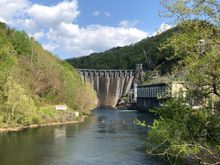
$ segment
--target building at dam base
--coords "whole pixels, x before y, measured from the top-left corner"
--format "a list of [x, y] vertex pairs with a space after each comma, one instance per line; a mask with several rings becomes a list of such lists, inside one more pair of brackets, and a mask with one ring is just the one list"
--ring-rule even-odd
[[183, 84], [177, 81], [172, 81], [168, 83], [161, 83], [149, 84], [137, 86], [135, 86], [134, 91], [134, 107], [139, 110], [146, 110], [150, 109], [154, 107], [158, 107], [163, 105], [165, 101], [166, 101], [171, 98], [185, 97], [186, 95], [186, 89], [183, 85]]

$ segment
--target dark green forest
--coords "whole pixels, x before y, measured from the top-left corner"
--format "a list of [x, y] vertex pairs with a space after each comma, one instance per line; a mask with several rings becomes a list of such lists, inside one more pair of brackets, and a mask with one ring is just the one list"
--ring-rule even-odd
[[83, 56], [83, 57], [67, 59], [68, 62], [77, 68], [107, 69], [134, 69], [136, 64], [142, 63], [145, 70], [152, 70], [158, 67], [163, 74], [170, 71], [172, 64], [176, 61], [171, 61], [166, 59], [172, 54], [172, 49], [160, 50], [161, 43], [162, 44], [175, 33], [178, 33], [180, 27], [175, 27], [161, 34], [141, 40], [141, 41], [131, 45], [123, 47], [119, 47], [113, 48], [104, 52], [98, 53], [94, 53], [88, 56]]

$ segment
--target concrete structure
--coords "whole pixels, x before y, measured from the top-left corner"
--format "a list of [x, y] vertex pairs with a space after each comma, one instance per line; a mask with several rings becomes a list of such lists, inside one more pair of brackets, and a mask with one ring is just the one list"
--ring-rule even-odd
[[55, 108], [57, 111], [66, 111], [67, 110], [67, 106], [65, 105], [56, 105]]
[[185, 97], [185, 94], [186, 90], [182, 84], [178, 82], [172, 81], [174, 82], [168, 83], [149, 84], [145, 85], [137, 86], [137, 88], [133, 90], [135, 91], [136, 89], [137, 93], [137, 98], [134, 97], [135, 107], [140, 110], [147, 110], [151, 108], [156, 107], [163, 105], [164, 101], [165, 101], [170, 98], [175, 97], [181, 97], [179, 96]]
[[98, 98], [99, 100], [99, 104], [100, 106], [104, 106], [115, 107], [117, 104], [119, 99], [126, 95], [129, 90], [133, 87], [134, 82], [138, 83], [140, 80], [143, 73], [142, 68], [142, 64], [137, 64], [136, 69], [132, 70], [107, 70], [101, 69], [103, 70], [89, 69], [76, 69], [81, 76], [82, 80], [85, 82], [89, 82], [93, 87], [97, 93]]

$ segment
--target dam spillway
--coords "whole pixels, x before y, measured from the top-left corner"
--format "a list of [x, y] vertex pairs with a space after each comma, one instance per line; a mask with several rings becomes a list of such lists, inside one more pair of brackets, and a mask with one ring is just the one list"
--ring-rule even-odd
[[[86, 69], [75, 69], [80, 73], [81, 77], [84, 82], [89, 82], [93, 87], [97, 94], [97, 96], [99, 100], [99, 104], [100, 106], [104, 106], [115, 107], [117, 104], [119, 99], [126, 95], [129, 90], [132, 86], [135, 80], [139, 75], [140, 77], [140, 69], [138, 70], [106, 70]], [[142, 68], [141, 66], [141, 70], [142, 72]]]

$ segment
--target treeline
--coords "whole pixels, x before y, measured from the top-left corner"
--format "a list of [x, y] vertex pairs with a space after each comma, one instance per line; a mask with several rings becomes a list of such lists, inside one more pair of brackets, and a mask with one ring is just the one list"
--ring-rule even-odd
[[154, 70], [156, 67], [163, 74], [171, 71], [172, 64], [177, 61], [168, 61], [167, 58], [169, 58], [172, 53], [172, 49], [168, 49], [161, 51], [160, 49], [160, 45], [175, 33], [178, 33], [180, 27], [175, 27], [161, 34], [151, 37], [144, 39], [141, 41], [131, 45], [123, 47], [119, 47], [113, 48], [104, 52], [98, 53], [94, 53], [90, 55], [77, 58], [67, 59], [70, 64], [77, 68], [81, 68], [104, 69], [134, 69], [136, 64], [142, 63], [144, 68], [148, 70]]
[[[82, 82], [79, 76], [74, 70], [74, 68], [64, 61], [62, 61], [54, 56], [49, 52], [43, 49], [41, 45], [31, 38], [23, 31], [17, 31], [8, 27], [5, 23], [0, 23], [0, 127], [18, 126], [23, 125], [45, 123], [64, 120], [71, 119], [67, 116], [72, 114], [74, 110], [82, 113], [86, 113], [94, 107], [96, 103], [96, 94], [89, 85]], [[66, 104], [69, 110], [65, 113], [60, 113], [55, 110], [55, 104]]]

